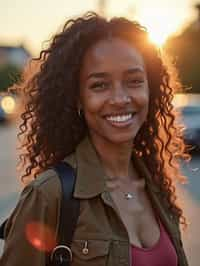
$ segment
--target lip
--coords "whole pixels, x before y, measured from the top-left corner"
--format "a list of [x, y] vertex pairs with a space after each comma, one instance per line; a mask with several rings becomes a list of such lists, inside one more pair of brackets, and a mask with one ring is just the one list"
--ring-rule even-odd
[[[134, 112], [128, 112], [124, 113], [125, 112], [121, 113], [117, 113], [113, 114], [114, 113], [104, 116], [104, 118], [108, 124], [109, 123], [112, 126], [118, 128], [124, 128], [128, 127], [132, 124], [136, 114], [138, 113]], [[126, 115], [129, 114], [132, 113], [132, 117], [129, 119], [125, 121], [120, 122], [112, 121], [105, 118], [108, 116]]]

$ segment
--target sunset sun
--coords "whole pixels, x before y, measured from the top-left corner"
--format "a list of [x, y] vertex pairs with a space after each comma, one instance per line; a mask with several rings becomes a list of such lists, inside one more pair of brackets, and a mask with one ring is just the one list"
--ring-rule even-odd
[[140, 20], [143, 24], [143, 25], [147, 27], [149, 34], [150, 41], [154, 43], [158, 46], [162, 46], [166, 40], [169, 36], [171, 34], [175, 32], [178, 26], [179, 22], [174, 14], [170, 14], [170, 12], [168, 9], [154, 8], [148, 8], [143, 10], [142, 10], [140, 14]]

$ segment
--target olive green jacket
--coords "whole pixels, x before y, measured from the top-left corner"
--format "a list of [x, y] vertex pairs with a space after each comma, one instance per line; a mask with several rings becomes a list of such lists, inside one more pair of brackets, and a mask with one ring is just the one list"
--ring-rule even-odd
[[[74, 235], [72, 245], [73, 258], [71, 266], [130, 266], [134, 265], [134, 255], [132, 260], [130, 250], [130, 245], [127, 232], [118, 214], [115, 206], [105, 184], [106, 176], [96, 153], [90, 141], [86, 138], [77, 147], [76, 152], [64, 159], [73, 166], [77, 171], [77, 176], [74, 194], [74, 197], [80, 199], [80, 214]], [[4, 247], [4, 251], [0, 261], [0, 266], [45, 266], [45, 256], [43, 251], [52, 247], [57, 234], [60, 214], [61, 194], [61, 186], [54, 170], [50, 169], [40, 175], [23, 190], [19, 201], [7, 224], [5, 231], [6, 240]], [[153, 205], [155, 209], [166, 228], [177, 251], [179, 266], [188, 266], [182, 244], [178, 222], [169, 213], [162, 202], [162, 195], [159, 190], [152, 181], [150, 175], [141, 160], [134, 156], [134, 162], [140, 172], [146, 179], [146, 188]], [[70, 219], [70, 215], [66, 213], [66, 219]]]

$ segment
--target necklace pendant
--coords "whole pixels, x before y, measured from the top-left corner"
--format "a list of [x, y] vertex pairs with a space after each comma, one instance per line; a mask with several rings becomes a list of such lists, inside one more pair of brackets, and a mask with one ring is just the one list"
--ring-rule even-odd
[[124, 195], [126, 200], [128, 200], [133, 199], [133, 195], [132, 194], [128, 192], [129, 193], [125, 193]]

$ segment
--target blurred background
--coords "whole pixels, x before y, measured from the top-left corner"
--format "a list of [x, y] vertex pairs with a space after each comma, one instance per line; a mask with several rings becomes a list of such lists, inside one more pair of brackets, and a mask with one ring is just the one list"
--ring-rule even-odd
[[[143, 0], [87, 0], [83, 1], [77, 0], [70, 1], [66, 0], [51, 1], [47, 0], [0, 0], [0, 106], [0, 223], [9, 214], [15, 205], [20, 192], [21, 186], [16, 169], [17, 157], [17, 127], [18, 121], [17, 116], [20, 104], [20, 100], [18, 96], [7, 92], [7, 88], [19, 80], [24, 67], [32, 57], [37, 57], [41, 49], [46, 47], [47, 42], [53, 34], [60, 30], [66, 19], [80, 15], [89, 10], [98, 12], [108, 17], [115, 16], [125, 16], [131, 19], [136, 19], [149, 29], [149, 39], [157, 45], [162, 51], [166, 51], [172, 58], [179, 71], [180, 78], [185, 88], [184, 92], [175, 95], [174, 104], [181, 112], [186, 128], [184, 132], [185, 141], [192, 146], [191, 154], [193, 159], [188, 163], [182, 161], [182, 171], [188, 178], [188, 184], [178, 186], [178, 191], [182, 205], [189, 223], [187, 231], [183, 233], [184, 243], [189, 260], [191, 266], [199, 266], [200, 256], [199, 224], [200, 218], [200, 152], [200, 1], [196, 0], [153, 0], [149, 1]], [[1, 242], [0, 252], [3, 250]]]

